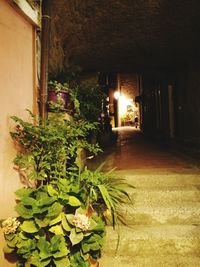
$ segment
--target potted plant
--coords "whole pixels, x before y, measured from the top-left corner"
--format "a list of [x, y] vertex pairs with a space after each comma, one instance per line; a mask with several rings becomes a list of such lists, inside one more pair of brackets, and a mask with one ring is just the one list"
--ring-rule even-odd
[[128, 195], [124, 189], [126, 183], [121, 179], [113, 177], [110, 173], [103, 173], [100, 168], [95, 171], [91, 171], [86, 168], [80, 169], [80, 161], [77, 156], [79, 149], [85, 148], [91, 153], [96, 154], [99, 150], [99, 146], [88, 143], [87, 138], [88, 132], [96, 126], [92, 124], [75, 117], [73, 121], [68, 121], [63, 118], [56, 116], [44, 121], [38, 120], [31, 114], [33, 118], [33, 122], [27, 122], [17, 117], [12, 117], [16, 124], [16, 129], [11, 134], [13, 140], [17, 143], [19, 150], [14, 161], [16, 170], [18, 170], [24, 186], [16, 192], [17, 202], [15, 209], [18, 215], [17, 218], [9, 218], [1, 222], [6, 242], [4, 249], [5, 254], [15, 254], [18, 267], [23, 267], [27, 266], [34, 267], [59, 267], [63, 266], [68, 267], [83, 267], [98, 266], [98, 259], [101, 255], [101, 250], [103, 245], [105, 233], [105, 224], [109, 213], [114, 226], [119, 218], [118, 211], [118, 207], [129, 199]]
[[71, 101], [70, 93], [70, 89], [68, 84], [66, 83], [61, 83], [57, 81], [51, 81], [49, 82], [48, 91], [48, 110], [54, 112], [63, 111], [67, 111], [68, 113], [72, 113], [73, 109], [74, 109], [72, 99]]

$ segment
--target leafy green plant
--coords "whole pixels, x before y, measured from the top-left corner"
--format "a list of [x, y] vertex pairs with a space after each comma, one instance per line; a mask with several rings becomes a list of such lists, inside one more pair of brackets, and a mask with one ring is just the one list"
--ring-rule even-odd
[[19, 152], [14, 162], [21, 169], [25, 169], [28, 180], [34, 180], [50, 182], [51, 179], [65, 177], [67, 166], [73, 167], [73, 165], [77, 166], [78, 162], [76, 161], [78, 153], [81, 149], [85, 149], [92, 153], [96, 154], [101, 151], [98, 145], [88, 143], [87, 138], [89, 131], [95, 129], [96, 125], [76, 118], [72, 121], [62, 118], [58, 119], [56, 115], [40, 123], [26, 122], [15, 116], [11, 117], [17, 124], [16, 131], [11, 133], [11, 135], [17, 144], [21, 147], [23, 147], [23, 151]]
[[106, 96], [105, 95], [102, 91], [98, 85], [83, 84], [79, 84], [81, 85], [77, 86], [77, 98], [80, 103], [80, 111], [82, 115], [83, 115], [85, 119], [91, 122], [97, 122], [99, 118], [100, 114], [102, 110], [102, 105], [105, 100]]
[[14, 161], [16, 169], [19, 171], [24, 187], [16, 191], [17, 203], [15, 209], [18, 215], [18, 218], [9, 218], [1, 222], [6, 242], [4, 249], [4, 253], [12, 253], [17, 257], [17, 267], [64, 267], [89, 267], [93, 261], [97, 261], [101, 254], [101, 250], [104, 242], [105, 230], [105, 226], [109, 212], [114, 227], [119, 218], [119, 206], [129, 200], [129, 197], [125, 190], [126, 183], [121, 179], [114, 178], [110, 173], [103, 173], [100, 168], [93, 172], [86, 168], [80, 169], [80, 161], [77, 156], [80, 149], [86, 149], [91, 153], [96, 154], [100, 150], [98, 146], [89, 144], [87, 140], [87, 135], [90, 130], [95, 128], [95, 124], [89, 123], [76, 118], [72, 122], [54, 115], [46, 121], [38, 120], [31, 114], [33, 121], [27, 122], [15, 116], [12, 117], [16, 124], [16, 130], [10, 134], [18, 147], [18, 152]]
[[68, 92], [69, 90], [69, 84], [67, 83], [61, 83], [55, 80], [51, 80], [50, 82], [49, 80], [48, 86], [49, 84], [49, 89], [53, 88], [56, 92], [57, 93], [61, 93], [59, 92], [64, 91]]
[[51, 80], [50, 82], [49, 80], [48, 93], [48, 100], [49, 98], [48, 105], [49, 109], [54, 112], [58, 112], [64, 110], [68, 112], [69, 114], [76, 113], [80, 114], [79, 107], [79, 102], [77, 98], [76, 92], [76, 88], [71, 88], [69, 84], [70, 83], [65, 82], [63, 83], [59, 82], [56, 80]]
[[81, 173], [80, 178], [81, 187], [86, 199], [86, 203], [92, 206], [105, 221], [110, 219], [114, 228], [119, 221], [125, 223], [121, 212], [121, 208], [124, 204], [131, 203], [131, 200], [126, 190], [128, 187], [135, 188], [130, 185], [122, 178], [117, 177], [113, 173], [114, 168], [108, 172], [102, 172], [101, 169], [103, 165], [102, 165], [94, 171], [89, 171], [86, 166], [84, 171]]

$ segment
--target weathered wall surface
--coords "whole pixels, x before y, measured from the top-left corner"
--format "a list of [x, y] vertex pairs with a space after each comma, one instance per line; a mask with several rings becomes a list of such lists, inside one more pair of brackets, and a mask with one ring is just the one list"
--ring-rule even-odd
[[[0, 82], [0, 149], [0, 201], [1, 205], [0, 212], [0, 218], [5, 218], [15, 216], [14, 208], [15, 202], [14, 192], [20, 186], [18, 175], [13, 169], [13, 164], [12, 162], [16, 153], [8, 131], [14, 128], [9, 116], [16, 115], [24, 118], [28, 116], [25, 111], [26, 107], [33, 111], [34, 79], [34, 72], [35, 64], [33, 55], [34, 53], [34, 36], [32, 26], [11, 7], [6, 0], [0, 0], [0, 34], [1, 38], [0, 43], [0, 57], [1, 61], [0, 68], [1, 77]], [[11, 266], [12, 264], [6, 261], [3, 254], [2, 249], [4, 242], [2, 232], [0, 232], [0, 266], [3, 267]]]
[[200, 97], [200, 66], [199, 62], [193, 62], [187, 67], [183, 69], [179, 70], [178, 74], [177, 87], [177, 97], [176, 102], [177, 100], [176, 108], [177, 116], [178, 136], [180, 139], [194, 143], [196, 142], [200, 144], [200, 101], [199, 103]]
[[138, 75], [134, 73], [129, 73], [123, 74], [125, 73], [120, 73], [120, 83], [122, 95], [124, 93], [126, 95], [134, 101], [135, 101], [135, 97], [139, 94], [139, 92]]
[[195, 57], [199, 56], [199, 49], [200, 41], [199, 34], [200, 26], [199, 22], [200, 4], [199, 0], [178, 0], [174, 1], [164, 0], [144, 0], [140, 1], [136, 0], [100, 0], [52, 0], [52, 26], [56, 33], [53, 37], [52, 44], [55, 48], [54, 53], [55, 64], [50, 64], [56, 67], [58, 62], [55, 56], [59, 56], [66, 65], [74, 62], [79, 64], [85, 68], [98, 70], [100, 69], [117, 70], [139, 66], [170, 65], [186, 61], [191, 57]]

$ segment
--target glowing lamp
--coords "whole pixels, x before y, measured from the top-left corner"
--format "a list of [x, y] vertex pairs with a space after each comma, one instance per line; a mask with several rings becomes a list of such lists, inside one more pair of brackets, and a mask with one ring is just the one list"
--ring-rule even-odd
[[114, 93], [114, 97], [117, 101], [118, 100], [120, 96], [120, 92], [119, 91], [115, 91]]

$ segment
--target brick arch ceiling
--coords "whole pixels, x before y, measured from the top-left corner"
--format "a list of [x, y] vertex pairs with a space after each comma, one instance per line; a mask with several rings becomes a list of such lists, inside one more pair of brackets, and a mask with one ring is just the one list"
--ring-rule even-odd
[[170, 66], [184, 63], [200, 56], [200, 0], [53, 0], [52, 4], [52, 19], [55, 37], [57, 41], [50, 45], [53, 50], [56, 45], [60, 45], [62, 50], [63, 60], [64, 64], [75, 63], [80, 65], [86, 69], [123, 69], [132, 67], [153, 66]]

